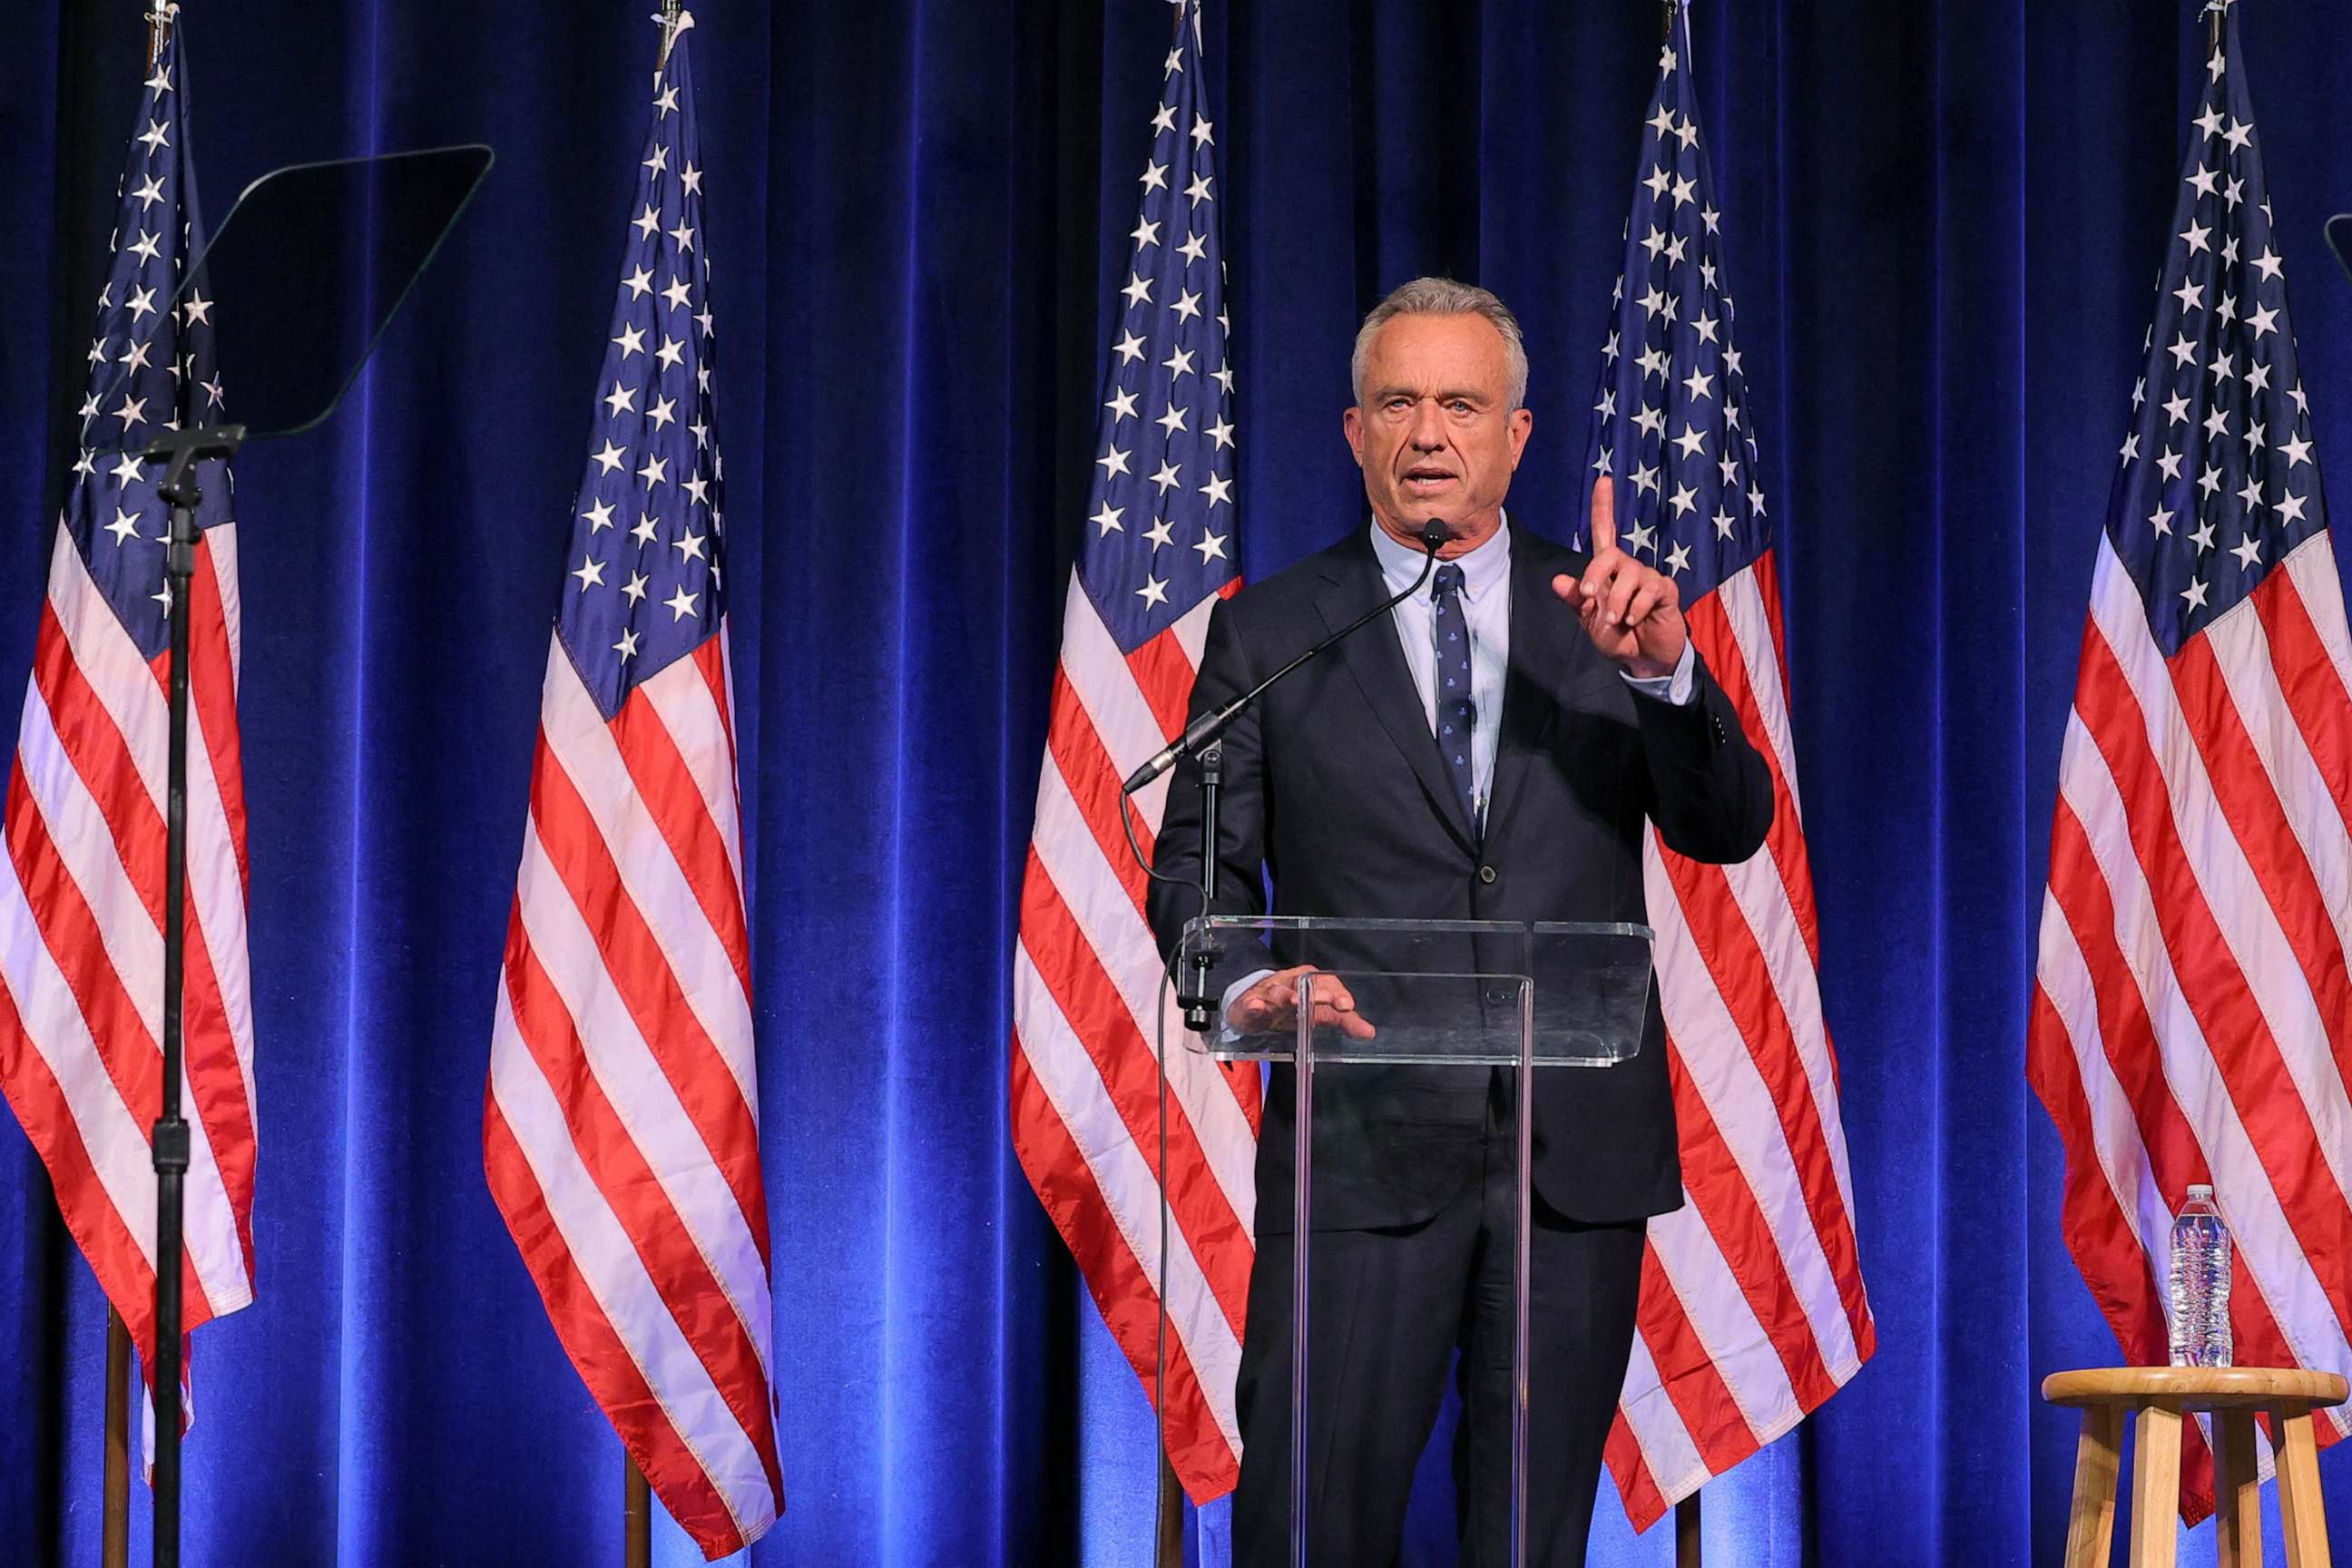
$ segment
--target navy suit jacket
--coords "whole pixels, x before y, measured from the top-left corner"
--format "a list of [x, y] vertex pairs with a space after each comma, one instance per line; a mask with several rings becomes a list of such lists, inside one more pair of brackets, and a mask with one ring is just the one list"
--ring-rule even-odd
[[[1694, 701], [1680, 707], [1636, 694], [1548, 585], [1555, 574], [1582, 572], [1588, 557], [1517, 529], [1511, 537], [1509, 658], [1487, 822], [1475, 831], [1448, 775], [1391, 623], [1377, 622], [1276, 685], [1225, 734], [1218, 914], [1265, 914], [1270, 879], [1273, 914], [1427, 920], [1647, 921], [1640, 845], [1645, 818], [1684, 856], [1732, 863], [1758, 851], [1772, 820], [1770, 775], [1718, 684], [1697, 661]], [[1487, 1068], [1341, 1066], [1316, 1074], [1314, 1225], [1318, 1229], [1396, 1226], [1428, 1218], [1480, 1173], [1494, 1074]], [[1613, 1068], [1539, 1069], [1534, 1104], [1536, 1191], [1547, 1205], [1571, 1220], [1630, 1221], [1679, 1206], [1680, 1173], [1663, 1032], [1654, 989], [1640, 1055]], [[1193, 716], [1224, 702], [1388, 595], [1369, 536], [1360, 528], [1342, 542], [1241, 592], [1213, 611], [1190, 705]], [[1291, 1228], [1295, 1084], [1286, 1068], [1272, 1075], [1257, 1158], [1257, 1227], [1277, 1235]], [[1197, 764], [1185, 764], [1173, 782], [1157, 848], [1159, 870], [1197, 883], [1201, 837]], [[1153, 882], [1150, 914], [1165, 951], [1200, 905], [1196, 889]], [[1517, 971], [1520, 962], [1464, 947], [1461, 971]], [[1321, 952], [1324, 967], [1348, 968], [1343, 955]], [[1377, 997], [1358, 997], [1377, 1024]]]

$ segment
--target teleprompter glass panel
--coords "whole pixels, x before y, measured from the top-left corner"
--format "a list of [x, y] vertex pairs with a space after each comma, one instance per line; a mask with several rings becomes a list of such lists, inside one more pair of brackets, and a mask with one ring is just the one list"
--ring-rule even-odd
[[291, 165], [270, 172], [247, 187], [180, 281], [168, 308], [177, 310], [196, 300], [213, 327], [220, 380], [227, 389], [226, 416], [243, 426], [247, 440], [293, 434], [316, 425], [332, 411], [493, 163], [487, 145], [462, 145]]

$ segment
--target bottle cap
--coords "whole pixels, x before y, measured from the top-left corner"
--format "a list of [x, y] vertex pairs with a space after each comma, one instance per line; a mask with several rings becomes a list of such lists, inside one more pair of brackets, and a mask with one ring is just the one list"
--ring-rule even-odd
[[2210, 1200], [2213, 1195], [2213, 1189], [2210, 1184], [2195, 1184], [2187, 1187], [2187, 1196], [2190, 1199], [2204, 1198]]

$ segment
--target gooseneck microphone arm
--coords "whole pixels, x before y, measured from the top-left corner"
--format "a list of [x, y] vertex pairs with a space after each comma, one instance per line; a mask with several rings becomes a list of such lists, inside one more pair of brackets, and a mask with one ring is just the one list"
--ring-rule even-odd
[[1438, 552], [1452, 537], [1443, 521], [1432, 519], [1420, 534], [1425, 555], [1421, 573], [1411, 585], [1313, 645], [1239, 697], [1194, 719], [1181, 736], [1133, 772], [1123, 784], [1122, 795], [1133, 795], [1185, 757], [1196, 755], [1218, 738], [1264, 692], [1305, 664], [1347, 638], [1367, 624], [1385, 615], [1421, 589], [1433, 573]]
[[[1197, 756], [1201, 763], [1201, 847], [1199, 879], [1202, 915], [1211, 912], [1217, 893], [1220, 793], [1222, 783], [1222, 735], [1259, 696], [1292, 672], [1393, 609], [1420, 590], [1433, 574], [1438, 552], [1453, 535], [1444, 521], [1432, 518], [1423, 526], [1420, 536], [1425, 557], [1414, 583], [1311, 646], [1237, 698], [1194, 719], [1181, 736], [1135, 771], [1122, 785], [1121, 812], [1125, 814], [1125, 799], [1149, 784], [1183, 758]], [[1213, 1019], [1213, 999], [1205, 993], [1215, 952], [1203, 942], [1192, 951], [1189, 977], [1178, 981], [1178, 1000], [1183, 1010], [1187, 1028], [1205, 1034]]]

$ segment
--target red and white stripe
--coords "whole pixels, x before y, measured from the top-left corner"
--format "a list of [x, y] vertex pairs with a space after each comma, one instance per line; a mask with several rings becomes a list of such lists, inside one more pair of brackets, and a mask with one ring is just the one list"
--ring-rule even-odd
[[[2166, 658], [2150, 634], [2141, 596], [2103, 534], [2061, 775], [2028, 1047], [2028, 1075], [2067, 1145], [2063, 1233], [2130, 1362], [2162, 1364], [2168, 1352], [2161, 1279], [2172, 1216], [2165, 1195], [2210, 1181], [2236, 1241], [2231, 1317], [2240, 1363], [2352, 1373], [2352, 1110], [2345, 1076], [2352, 1037], [2352, 647], [2327, 533], [2307, 538], [2249, 597]], [[2182, 1513], [2193, 1521], [2211, 1510], [2210, 1457], [2199, 1449], [2184, 1469]], [[2317, 1426], [2323, 1446], [2352, 1431], [2352, 1416], [2327, 1410]]]
[[[160, 1110], [168, 701], [166, 658], [144, 658], [59, 526], [5, 813], [5, 854], [0, 854], [0, 1086], [48, 1169], [65, 1221], [145, 1361], [154, 1353], [155, 1184], [148, 1140]], [[184, 1327], [189, 1331], [252, 1300], [255, 1131], [252, 1018], [246, 943], [245, 816], [236, 709], [239, 661], [235, 526], [223, 522], [202, 534], [192, 586], [188, 873], [182, 1099], [193, 1136], [184, 1201]]]
[[1822, 1018], [1818, 975], [1818, 930], [1789, 721], [1780, 598], [1769, 553], [1685, 610], [1695, 642], [1770, 767], [1777, 809], [1765, 847], [1740, 866], [1701, 866], [1664, 849], [1653, 827], [1644, 847], [1645, 884], [1679, 1132], [1685, 1205], [1650, 1223], [1634, 1350], [1605, 1453], [1622, 1500], [1636, 1529], [1794, 1426], [1852, 1377], [1874, 1349], [1874, 1326], [1860, 1271], [1833, 1050]]
[[[1145, 912], [1146, 877], [1131, 857], [1119, 818], [1119, 781], [1180, 732], [1213, 598], [1204, 601], [1153, 641], [1124, 658], [1074, 575], [1070, 590], [1024, 896], [1013, 984], [1015, 1023], [1012, 1071], [1013, 1144], [1025, 1172], [1076, 1258], [1107, 1323], [1148, 1390], [1159, 1389], [1165, 1447], [1177, 1475], [1197, 1501], [1229, 1492], [1237, 1478], [1241, 1442], [1233, 1401], [1253, 1249], [1254, 1156], [1260, 1106], [1255, 1068], [1224, 1068], [1176, 1045], [1181, 1028]], [[1137, 796], [1141, 845], [1149, 857], [1162, 816], [1166, 779]], [[1160, 1373], [1162, 1281], [1168, 1305], [1165, 1384]], [[1165, 1119], [1159, 1057], [1167, 1040]], [[1166, 1189], [1169, 1222], [1162, 1247], [1161, 1189]]]
[[558, 641], [551, 647], [525, 840], [499, 994], [485, 1120], [485, 1162], [490, 1185], [571, 1360], [670, 1514], [712, 1557], [741, 1548], [768, 1531], [783, 1504], [772, 1398], [768, 1230], [758, 1144], [756, 1085], [730, 699], [723, 625], [719, 634], [635, 688], [607, 723]]

